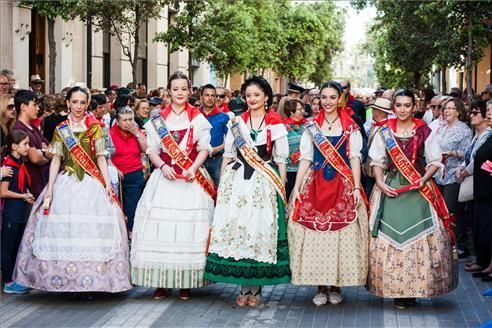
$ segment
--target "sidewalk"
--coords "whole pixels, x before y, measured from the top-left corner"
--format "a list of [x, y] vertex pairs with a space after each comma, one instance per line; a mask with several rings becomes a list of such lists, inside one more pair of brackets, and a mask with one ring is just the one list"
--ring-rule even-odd
[[338, 306], [328, 305], [318, 308], [311, 301], [316, 291], [316, 287], [285, 285], [263, 287], [263, 304], [257, 308], [238, 308], [234, 301], [239, 289], [236, 285], [218, 284], [193, 292], [193, 298], [189, 301], [182, 301], [177, 298], [177, 290], [167, 299], [157, 301], [152, 299], [153, 289], [136, 288], [129, 292], [121, 294], [98, 294], [93, 301], [67, 301], [66, 295], [35, 291], [25, 296], [1, 295], [0, 327], [189, 327], [420, 327], [477, 327], [492, 319], [492, 298], [481, 297], [480, 293], [491, 286], [464, 272], [460, 263], [460, 285], [453, 293], [433, 299], [420, 299], [418, 306], [404, 310], [396, 310], [391, 299], [385, 300], [371, 295], [363, 288], [343, 288], [344, 302]]

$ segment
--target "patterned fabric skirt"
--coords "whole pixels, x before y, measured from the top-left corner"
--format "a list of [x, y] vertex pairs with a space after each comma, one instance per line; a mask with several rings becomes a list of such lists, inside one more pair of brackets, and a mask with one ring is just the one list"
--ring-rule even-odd
[[364, 203], [360, 202], [357, 209], [357, 220], [341, 230], [321, 232], [309, 229], [289, 219], [288, 230], [289, 246], [292, 275], [292, 283], [298, 285], [313, 285], [352, 286], [365, 285], [368, 271], [368, 240], [369, 236], [367, 212]]
[[231, 257], [222, 257], [214, 253], [209, 253], [205, 269], [205, 278], [211, 281], [244, 285], [270, 285], [281, 284], [290, 282], [290, 274], [288, 244], [287, 237], [285, 215], [285, 208], [280, 197], [277, 195], [277, 205], [278, 217], [277, 221], [278, 227], [276, 253], [276, 263], [261, 262], [250, 259], [242, 259], [236, 260]]
[[[452, 245], [446, 230], [441, 220], [437, 218], [434, 210], [431, 208], [433, 229], [426, 228], [426, 233], [419, 235], [402, 244], [391, 239], [388, 234], [380, 233], [377, 238], [370, 238], [369, 255], [369, 272], [367, 289], [372, 293], [379, 296], [394, 298], [417, 297], [430, 297], [442, 295], [456, 289], [458, 282], [458, 263], [453, 257]], [[371, 205], [373, 209], [371, 216], [371, 224], [379, 213], [378, 208], [381, 191], [376, 187], [371, 198]], [[398, 211], [400, 219], [404, 219], [406, 214], [414, 211], [401, 208]], [[414, 198], [425, 200], [418, 196]]]
[[99, 182], [86, 174], [81, 182], [73, 175], [59, 174], [54, 184], [52, 203], [48, 215], [43, 214], [42, 206], [45, 190], [39, 197], [33, 208], [20, 246], [13, 280], [31, 288], [55, 292], [121, 292], [131, 289], [128, 253], [128, 243], [125, 224], [121, 210], [109, 200], [103, 187]]
[[130, 258], [131, 266], [131, 280], [134, 285], [158, 288], [196, 288], [205, 286], [204, 272], [207, 242], [209, 234], [209, 227], [213, 212], [213, 201], [196, 182], [191, 183], [180, 180], [171, 181], [166, 179], [159, 170], [155, 170], [148, 181], [136, 209]]

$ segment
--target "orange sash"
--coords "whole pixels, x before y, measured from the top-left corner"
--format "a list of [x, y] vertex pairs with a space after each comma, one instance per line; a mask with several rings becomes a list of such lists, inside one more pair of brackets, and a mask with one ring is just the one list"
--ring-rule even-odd
[[[181, 169], [185, 170], [192, 166], [193, 162], [179, 147], [179, 146], [169, 132], [167, 128], [164, 120], [161, 115], [157, 115], [151, 119], [152, 124], [158, 134], [162, 144], [168, 152], [169, 155]], [[195, 172], [195, 180], [210, 197], [215, 201], [216, 197], [216, 186], [208, 173], [202, 166]]]
[[[102, 175], [99, 169], [92, 159], [78, 143], [69, 125], [68, 120], [66, 120], [58, 125], [57, 128], [64, 143], [73, 156], [75, 160], [84, 170], [88, 174], [94, 178], [102, 184], [104, 188], [106, 188], [106, 184]], [[112, 201], [121, 209], [121, 206], [117, 195], [112, 188], [110, 188]]]
[[[419, 179], [421, 179], [421, 175], [406, 156], [398, 144], [390, 127], [384, 126], [379, 130], [382, 136], [387, 150], [395, 166], [404, 177], [412, 184], [416, 184]], [[429, 180], [419, 191], [424, 198], [429, 202], [437, 213], [437, 214], [443, 221], [444, 225], [448, 232], [454, 245], [455, 237], [453, 228], [454, 222], [454, 217], [450, 214], [442, 196], [433, 180]]]

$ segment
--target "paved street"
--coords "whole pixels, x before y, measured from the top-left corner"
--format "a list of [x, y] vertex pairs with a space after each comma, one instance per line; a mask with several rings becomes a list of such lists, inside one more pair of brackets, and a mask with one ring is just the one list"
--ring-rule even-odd
[[170, 298], [158, 301], [152, 299], [153, 289], [136, 288], [130, 292], [117, 295], [106, 294], [97, 296], [93, 301], [68, 301], [66, 295], [54, 294], [36, 291], [26, 296], [16, 296], [2, 295], [2, 301], [0, 327], [183, 327], [427, 327], [477, 327], [492, 319], [492, 298], [481, 297], [480, 292], [492, 286], [472, 277], [461, 269], [460, 276], [460, 285], [456, 291], [446, 296], [432, 299], [421, 299], [418, 306], [407, 310], [396, 310], [393, 306], [392, 300], [385, 300], [369, 295], [364, 288], [344, 288], [345, 302], [337, 306], [328, 305], [317, 309], [310, 301], [316, 291], [316, 287], [300, 287], [288, 285], [263, 288], [263, 304], [258, 308], [237, 308], [234, 301], [239, 289], [233, 285], [219, 284], [194, 292], [192, 300], [186, 302], [178, 299], [176, 290]]

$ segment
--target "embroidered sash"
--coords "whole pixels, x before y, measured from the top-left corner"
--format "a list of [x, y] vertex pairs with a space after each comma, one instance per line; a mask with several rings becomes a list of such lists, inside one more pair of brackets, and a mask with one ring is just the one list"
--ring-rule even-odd
[[[179, 148], [179, 146], [169, 132], [167, 128], [164, 120], [161, 115], [157, 115], [151, 119], [152, 124], [158, 134], [162, 144], [168, 152], [169, 156], [174, 160], [179, 167], [184, 170], [188, 169], [194, 162]], [[208, 173], [202, 166], [195, 172], [195, 180], [210, 197], [215, 201], [216, 197], [216, 186]]]
[[[350, 135], [346, 132], [340, 139], [335, 146], [324, 136], [316, 121], [312, 121], [307, 124], [305, 128], [312, 141], [325, 159], [325, 164], [328, 163], [339, 173], [342, 180], [341, 188], [345, 191], [337, 196], [337, 202], [357, 206], [352, 200], [352, 191], [355, 185], [353, 176], [350, 168], [337, 150]], [[337, 206], [324, 215], [310, 214], [304, 213], [302, 220], [300, 216], [303, 199], [307, 194], [302, 193], [301, 196], [301, 201], [296, 201], [293, 213], [293, 221], [298, 223], [310, 229], [318, 231], [337, 231], [346, 227], [356, 220], [357, 216], [354, 209], [350, 210], [345, 205], [343, 210]], [[363, 200], [366, 204], [368, 210], [367, 199], [363, 190], [360, 190]], [[314, 183], [309, 178], [306, 182], [306, 189], [308, 184]], [[312, 198], [312, 196], [308, 196], [308, 199]], [[304, 207], [303, 211], [307, 210]]]
[[[395, 166], [404, 177], [412, 184], [416, 184], [419, 179], [421, 179], [421, 175], [408, 159], [398, 144], [390, 127], [384, 126], [380, 129], [380, 133], [382, 136], [387, 150]], [[442, 219], [445, 227], [453, 243], [455, 239], [454, 230], [452, 226], [454, 225], [454, 217], [450, 214], [442, 196], [434, 182], [430, 179], [419, 191], [422, 196], [429, 202], [437, 213], [438, 217]]]
[[249, 145], [242, 135], [240, 130], [239, 123], [238, 119], [232, 119], [231, 131], [234, 137], [234, 140], [236, 145], [244, 159], [245, 159], [252, 168], [261, 173], [270, 181], [278, 193], [281, 197], [285, 206], [286, 202], [286, 193], [285, 188], [281, 181], [280, 177], [274, 169], [258, 155], [256, 151]]
[[[106, 184], [102, 175], [99, 169], [92, 159], [82, 147], [78, 143], [69, 125], [68, 119], [60, 124], [56, 127], [64, 143], [73, 156], [75, 160], [84, 170], [88, 174], [94, 178], [102, 184], [104, 188], [106, 188]], [[112, 201], [121, 209], [121, 206], [117, 195], [112, 188], [110, 188]]]

